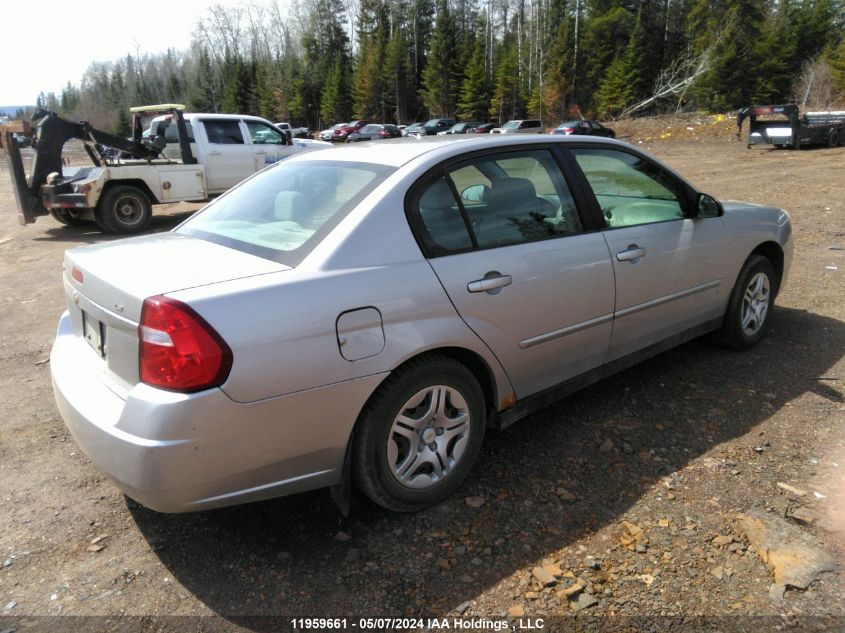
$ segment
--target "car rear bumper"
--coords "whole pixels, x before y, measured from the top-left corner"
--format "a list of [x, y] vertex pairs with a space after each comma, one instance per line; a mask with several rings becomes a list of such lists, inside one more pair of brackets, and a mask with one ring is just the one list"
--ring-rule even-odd
[[148, 507], [161, 512], [184, 512], [254, 501], [338, 484], [348, 441], [360, 408], [385, 375], [376, 375], [252, 403], [236, 403], [217, 388], [194, 394], [174, 393], [138, 384], [124, 398], [110, 386], [104, 363], [71, 328], [68, 313], [63, 314], [51, 354], [51, 369], [55, 399], [62, 417], [80, 448], [125, 494]]

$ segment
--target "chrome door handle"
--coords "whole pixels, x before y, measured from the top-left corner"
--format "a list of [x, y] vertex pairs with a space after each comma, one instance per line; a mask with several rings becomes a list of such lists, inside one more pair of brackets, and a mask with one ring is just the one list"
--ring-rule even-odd
[[632, 263], [636, 263], [640, 258], [645, 256], [647, 252], [645, 248], [640, 247], [636, 244], [632, 244], [625, 250], [617, 253], [616, 257], [618, 261], [629, 261]]
[[498, 273], [488, 273], [489, 276], [486, 276], [482, 279], [470, 282], [467, 285], [467, 290], [472, 293], [485, 292], [489, 292], [512, 284], [512, 277], [509, 275], [501, 275]]

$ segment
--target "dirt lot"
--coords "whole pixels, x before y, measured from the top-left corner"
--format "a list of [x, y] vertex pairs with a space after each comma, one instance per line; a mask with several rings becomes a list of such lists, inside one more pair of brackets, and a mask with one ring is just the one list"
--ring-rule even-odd
[[[357, 617], [463, 617], [478, 629], [498, 621], [549, 628], [773, 630], [778, 627], [845, 629], [845, 580], [841, 512], [845, 505], [845, 187], [845, 148], [793, 151], [749, 150], [732, 138], [733, 122], [701, 117], [687, 120], [659, 119], [619, 125], [619, 134], [654, 153], [714, 196], [781, 206], [792, 214], [796, 249], [791, 276], [777, 303], [768, 339], [749, 353], [731, 353], [698, 340], [588, 389], [501, 433], [491, 433], [474, 472], [457, 496], [415, 515], [394, 515], [357, 498], [350, 519], [341, 519], [325, 491], [192, 515], [159, 515], [127, 500], [86, 460], [62, 424], [52, 400], [48, 354], [64, 300], [60, 278], [63, 249], [110, 239], [93, 230], [66, 229], [47, 217], [26, 228], [17, 224], [7, 168], [0, 168], [0, 451], [0, 631], [69, 630], [291, 630], [290, 617], [347, 616], [347, 628], [362, 628]], [[809, 588], [779, 591], [763, 558], [768, 551], [771, 564], [810, 564], [835, 570], [808, 574]], [[764, 545], [740, 515], [778, 532]], [[153, 230], [168, 230], [184, 213], [154, 219]]]

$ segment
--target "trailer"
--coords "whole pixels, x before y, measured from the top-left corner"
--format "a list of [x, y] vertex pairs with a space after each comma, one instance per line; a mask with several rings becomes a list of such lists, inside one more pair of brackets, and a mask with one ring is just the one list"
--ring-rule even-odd
[[741, 140], [742, 126], [745, 119], [749, 120], [747, 143], [748, 149], [755, 145], [772, 145], [777, 148], [789, 148], [796, 149], [812, 145], [825, 145], [835, 147], [845, 143], [845, 111], [811, 111], [801, 114], [797, 105], [756, 105], [740, 109], [737, 118], [737, 138]]

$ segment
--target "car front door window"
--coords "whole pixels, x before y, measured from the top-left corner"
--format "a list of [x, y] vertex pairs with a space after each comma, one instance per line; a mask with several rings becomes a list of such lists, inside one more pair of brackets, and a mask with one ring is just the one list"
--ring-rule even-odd
[[616, 297], [609, 360], [616, 360], [691, 330], [718, 318], [724, 311], [723, 262], [731, 259], [725, 251], [725, 229], [720, 218], [685, 217], [685, 197], [679, 181], [660, 167], [635, 153], [603, 148], [574, 148], [573, 152], [598, 202], [608, 228], [602, 232], [612, 258], [616, 284]]
[[641, 157], [617, 150], [577, 148], [572, 150], [578, 163], [591, 187], [607, 224], [611, 228], [634, 226], [644, 224], [682, 219], [684, 215], [682, 203], [682, 193], [679, 185], [661, 170]]
[[253, 144], [265, 144], [280, 145], [284, 144], [283, 136], [279, 131], [266, 124], [258, 122], [247, 122], [246, 124]]
[[244, 141], [239, 122], [235, 121], [213, 120], [215, 121], [203, 121], [209, 144], [244, 144]]

